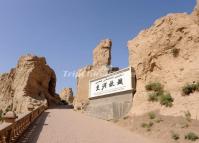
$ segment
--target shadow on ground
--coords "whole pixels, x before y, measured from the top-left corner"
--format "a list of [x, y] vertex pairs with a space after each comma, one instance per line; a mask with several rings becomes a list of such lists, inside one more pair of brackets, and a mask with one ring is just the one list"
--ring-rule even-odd
[[22, 135], [17, 141], [16, 143], [36, 143], [42, 130], [42, 128], [46, 125], [45, 122], [46, 119], [49, 113], [50, 112], [46, 112], [46, 110], [40, 117], [36, 119], [37, 120], [33, 122]]
[[50, 109], [73, 109], [74, 108], [73, 105], [55, 105], [57, 106], [52, 106], [48, 108]]
[[[36, 119], [27, 129], [17, 141], [16, 143], [37, 143], [37, 141], [44, 126], [48, 126], [48, 124], [45, 124], [46, 118], [51, 115], [49, 115], [49, 112], [45, 111], [45, 112], [41, 114], [41, 116]], [[58, 105], [60, 106], [55, 106], [48, 108], [51, 109], [73, 109], [73, 106], [67, 105]]]

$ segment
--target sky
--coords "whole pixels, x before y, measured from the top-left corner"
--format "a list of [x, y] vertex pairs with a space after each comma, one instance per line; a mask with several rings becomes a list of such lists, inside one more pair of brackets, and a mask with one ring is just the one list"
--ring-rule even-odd
[[112, 65], [117, 67], [124, 68], [128, 66], [128, 53], [127, 42], [135, 37], [142, 30], [151, 26], [156, 19], [166, 15], [169, 13], [184, 12], [190, 13], [193, 9], [195, 5], [195, 0], [0, 0], [0, 73], [8, 72], [11, 68], [15, 67], [20, 56], [30, 53], [34, 55], [42, 56], [46, 57], [47, 63], [55, 70], [57, 77], [57, 84], [56, 91], [59, 93], [64, 87], [72, 87], [75, 92], [76, 90], [76, 81], [75, 77], [64, 77], [64, 71], [76, 72], [80, 68], [90, 64], [92, 64], [92, 51], [101, 40], [107, 38], [111, 38], [113, 43], [112, 50]]

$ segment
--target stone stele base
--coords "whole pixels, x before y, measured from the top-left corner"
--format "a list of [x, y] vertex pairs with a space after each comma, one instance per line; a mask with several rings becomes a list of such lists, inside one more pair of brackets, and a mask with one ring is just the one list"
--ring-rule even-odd
[[133, 95], [133, 91], [131, 90], [132, 91], [128, 91], [112, 94], [96, 98], [94, 98], [90, 99], [90, 102], [88, 106], [86, 107], [85, 111], [88, 115], [105, 120], [116, 120], [121, 118], [128, 114], [132, 106]]

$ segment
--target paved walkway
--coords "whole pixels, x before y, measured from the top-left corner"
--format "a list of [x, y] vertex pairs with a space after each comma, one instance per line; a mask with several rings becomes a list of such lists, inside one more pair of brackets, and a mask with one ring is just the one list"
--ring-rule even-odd
[[109, 122], [93, 118], [80, 113], [75, 112], [70, 109], [61, 108], [63, 109], [49, 109], [44, 112], [37, 120], [27, 131], [17, 143], [155, 143], [144, 139], [143, 137], [134, 134]]

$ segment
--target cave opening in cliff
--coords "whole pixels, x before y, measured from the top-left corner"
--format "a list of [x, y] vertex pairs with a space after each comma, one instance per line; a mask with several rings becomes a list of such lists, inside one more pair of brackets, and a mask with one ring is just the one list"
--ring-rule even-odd
[[57, 80], [53, 77], [52, 76], [49, 82], [48, 91], [51, 96], [54, 96], [55, 92], [56, 81]]

